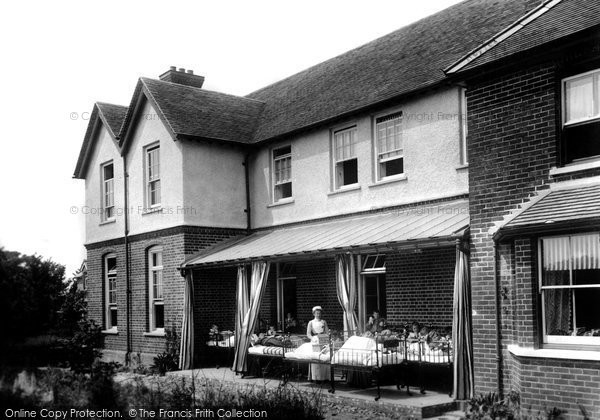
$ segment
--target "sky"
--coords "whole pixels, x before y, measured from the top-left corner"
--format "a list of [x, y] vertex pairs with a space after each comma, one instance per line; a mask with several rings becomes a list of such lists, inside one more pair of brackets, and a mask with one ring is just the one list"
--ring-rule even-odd
[[84, 205], [84, 181], [71, 179], [93, 105], [97, 101], [128, 105], [138, 78], [142, 76], [156, 78], [171, 66], [183, 67], [205, 77], [204, 88], [231, 94], [244, 95], [347, 51], [459, 2], [455, 0], [372, 0], [368, 2], [352, 0], [288, 1], [261, 0], [145, 1], [33, 1], [5, 2], [0, 18], [1, 64], [0, 119], [2, 126], [0, 137], [0, 247], [28, 254], [37, 254], [65, 265], [67, 276], [71, 276], [85, 257], [84, 217], [73, 209]]

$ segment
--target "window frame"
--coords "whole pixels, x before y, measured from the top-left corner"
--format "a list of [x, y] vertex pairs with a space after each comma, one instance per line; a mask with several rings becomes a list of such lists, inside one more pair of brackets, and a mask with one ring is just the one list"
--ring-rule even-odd
[[[278, 203], [293, 200], [294, 195], [293, 180], [293, 167], [292, 146], [290, 143], [271, 148], [270, 153], [272, 196], [272, 203]], [[277, 162], [286, 160], [289, 159], [289, 178], [285, 181], [277, 181]], [[284, 185], [289, 183], [291, 192], [290, 196], [278, 198], [278, 187]], [[278, 150], [289, 148], [289, 153], [284, 154], [276, 157], [275, 154]]]
[[[277, 319], [278, 323], [283, 329], [286, 316], [286, 309], [284, 306], [285, 299], [284, 292], [284, 282], [288, 280], [297, 280], [297, 264], [293, 262], [279, 262], [276, 267], [277, 283], [276, 287], [277, 299]], [[294, 268], [291, 274], [285, 271], [286, 266]], [[298, 314], [294, 312], [293, 316], [297, 318]], [[296, 307], [297, 305], [297, 293], [296, 295]]]
[[[569, 285], [548, 285], [544, 286], [544, 248], [543, 243], [544, 239], [561, 238], [569, 238], [569, 243], [571, 243], [571, 238], [576, 236], [591, 235], [600, 235], [600, 232], [594, 231], [587, 231], [583, 232], [568, 233], [553, 235], [540, 236], [537, 241], [537, 254], [538, 258], [537, 271], [538, 281], [539, 311], [541, 331], [541, 346], [549, 348], [565, 348], [583, 350], [596, 350], [600, 349], [600, 336], [551, 335], [546, 333], [546, 327], [547, 323], [545, 305], [545, 290], [561, 290], [596, 289], [600, 289], [600, 279], [598, 284], [583, 284], [581, 285], [573, 284], [572, 251], [571, 245], [569, 247]], [[573, 311], [576, 311], [576, 306], [573, 302]], [[571, 298], [575, 303], [575, 294]], [[575, 319], [575, 328], [577, 324]]]
[[[145, 198], [147, 209], [155, 209], [161, 207], [162, 199], [162, 189], [161, 166], [161, 150], [159, 142], [155, 142], [144, 147], [144, 172]], [[153, 166], [158, 168], [158, 176], [151, 179], [151, 159], [150, 154], [155, 151], [157, 151], [158, 157], [158, 164]], [[155, 191], [158, 190], [158, 200], [156, 203], [152, 203], [152, 183], [157, 183], [158, 187]]]
[[467, 143], [468, 129], [468, 118], [467, 95], [467, 89], [461, 86], [459, 95], [460, 101], [460, 164], [466, 166], [468, 165], [468, 147]]
[[[387, 309], [387, 284], [386, 265], [387, 255], [384, 253], [375, 253], [371, 254], [358, 255], [357, 262], [359, 270], [359, 277], [357, 294], [358, 298], [358, 311], [359, 329], [366, 325], [368, 319], [371, 314], [367, 313], [367, 281], [372, 281], [373, 277], [377, 281], [378, 309], [384, 313]], [[366, 267], [370, 258], [375, 258], [373, 268]], [[380, 286], [380, 283], [384, 284], [383, 291]], [[383, 261], [383, 264], [378, 265], [378, 261]]]
[[[405, 156], [404, 132], [403, 128], [404, 117], [402, 109], [393, 109], [382, 113], [378, 114], [373, 117], [373, 143], [375, 175], [375, 182], [381, 182], [406, 177]], [[385, 121], [379, 121], [388, 118], [391, 120], [399, 119], [400, 128], [400, 135], [402, 147], [390, 151], [380, 152], [378, 125]], [[390, 161], [402, 159], [402, 172], [391, 175], [382, 176], [382, 164]], [[385, 158], [380, 158], [382, 154], [397, 152], [397, 150], [401, 152], [397, 155]]]
[[[103, 258], [104, 284], [105, 297], [104, 295], [105, 306], [104, 310], [105, 318], [105, 330], [110, 331], [118, 331], [118, 260], [115, 253], [108, 253]], [[115, 266], [114, 270], [109, 271], [109, 266], [108, 262], [110, 258], [115, 260]], [[113, 325], [112, 320], [112, 314], [113, 310], [117, 312], [117, 320], [116, 325]], [[112, 298], [111, 292], [114, 292], [114, 302]]]
[[[114, 200], [115, 192], [115, 168], [114, 161], [110, 159], [110, 161], [103, 163], [100, 168], [101, 184], [101, 221], [104, 222], [109, 222], [115, 220], [115, 204]], [[108, 192], [107, 185], [110, 185], [112, 205], [108, 207], [106, 199]], [[109, 166], [112, 166], [112, 178], [107, 180], [105, 172]], [[108, 216], [109, 209], [113, 210], [111, 216]], [[109, 183], [108, 181], [113, 181]]]
[[[568, 127], [600, 121], [600, 68], [596, 68], [585, 72], [562, 78], [561, 83], [561, 95], [562, 115], [561, 124], [562, 128]], [[592, 104], [594, 116], [581, 118], [581, 119], [569, 122], [567, 120], [567, 82], [587, 77], [588, 76], [592, 76]]]
[[[360, 185], [358, 165], [358, 157], [357, 148], [359, 143], [358, 136], [358, 124], [349, 124], [331, 130], [331, 158], [332, 188], [333, 191], [338, 191], [346, 189], [351, 189], [359, 185]], [[348, 145], [352, 148], [353, 146], [353, 154], [351, 157], [347, 158], [338, 159], [337, 154], [337, 135], [347, 132], [354, 132], [354, 142]], [[356, 182], [349, 184], [341, 184], [338, 169], [338, 165], [352, 160], [356, 160]]]
[[[150, 333], [164, 333], [165, 318], [164, 285], [164, 274], [163, 247], [159, 245], [149, 248], [147, 253], [148, 269], [148, 328]], [[157, 305], [163, 306], [163, 327], [156, 327], [156, 317], [155, 310]], [[156, 297], [154, 279], [155, 281], [154, 273], [160, 273], [160, 277], [161, 297]], [[160, 265], [154, 265], [153, 260], [153, 255], [160, 255]]]

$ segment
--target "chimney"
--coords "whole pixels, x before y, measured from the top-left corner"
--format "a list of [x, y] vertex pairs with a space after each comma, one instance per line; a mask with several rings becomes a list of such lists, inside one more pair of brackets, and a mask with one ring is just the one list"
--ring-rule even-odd
[[194, 75], [193, 70], [187, 70], [187, 73], [185, 68], [180, 68], [177, 70], [176, 66], [171, 66], [169, 70], [159, 76], [160, 80], [198, 88], [202, 87], [204, 81], [204, 77], [199, 75]]

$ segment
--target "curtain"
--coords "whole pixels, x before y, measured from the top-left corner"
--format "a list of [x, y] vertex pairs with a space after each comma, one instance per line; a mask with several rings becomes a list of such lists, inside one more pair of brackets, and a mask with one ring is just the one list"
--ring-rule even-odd
[[246, 266], [241, 264], [238, 268], [237, 276], [236, 299], [237, 301], [235, 323], [235, 330], [234, 332], [236, 349], [233, 368], [237, 373], [238, 357], [238, 353], [237, 351], [238, 345], [241, 341], [242, 327], [246, 313], [248, 312], [249, 304], [247, 273]]
[[194, 300], [193, 277], [192, 270], [188, 270], [185, 276], [184, 299], [184, 305], [181, 335], [180, 346], [180, 353], [179, 368], [182, 370], [193, 369], [194, 345], [194, 315], [193, 304]]
[[468, 263], [467, 255], [457, 246], [453, 306], [453, 325], [452, 334], [454, 357], [453, 394], [453, 398], [459, 400], [466, 400], [472, 398], [474, 393], [474, 379], [472, 345], [471, 300], [471, 292]]
[[336, 287], [338, 300], [344, 312], [343, 321], [344, 331], [358, 332], [358, 322], [355, 309], [357, 298], [357, 288], [355, 266], [353, 254], [340, 254], [335, 256], [336, 264]]
[[[259, 261], [252, 263], [250, 294], [249, 301], [247, 298], [247, 288], [245, 294], [240, 290], [247, 286], [245, 271], [238, 267], [238, 314], [236, 318], [236, 341], [235, 356], [233, 368], [236, 373], [243, 372], [247, 372], [247, 352], [249, 345], [251, 336], [254, 331], [258, 317], [260, 306], [265, 289], [270, 266], [269, 262]], [[238, 332], [237, 327], [238, 320], [242, 321]], [[239, 275], [242, 270], [243, 275]], [[246, 301], [243, 300], [246, 295]]]

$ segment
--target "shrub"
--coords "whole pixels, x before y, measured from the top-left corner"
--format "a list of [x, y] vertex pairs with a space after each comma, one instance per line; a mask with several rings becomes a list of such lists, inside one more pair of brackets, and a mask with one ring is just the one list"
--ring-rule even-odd
[[547, 409], [543, 412], [532, 413], [530, 409], [524, 410], [520, 404], [520, 396], [518, 392], [511, 391], [504, 400], [500, 400], [496, 393], [481, 394], [469, 401], [469, 406], [467, 415], [467, 419], [482, 420], [557, 420], [562, 418], [563, 412], [557, 408]]
[[179, 365], [179, 356], [180, 340], [174, 325], [169, 328], [165, 328], [165, 351], [159, 354], [154, 358], [154, 362], [152, 366], [152, 370], [163, 376], [167, 372], [177, 370]]
[[100, 356], [101, 353], [99, 349], [103, 346], [103, 336], [101, 332], [101, 328], [92, 320], [84, 320], [79, 322], [78, 329], [73, 336], [67, 343], [68, 356], [67, 361], [70, 367], [77, 372], [87, 372], [91, 370], [94, 363]]

